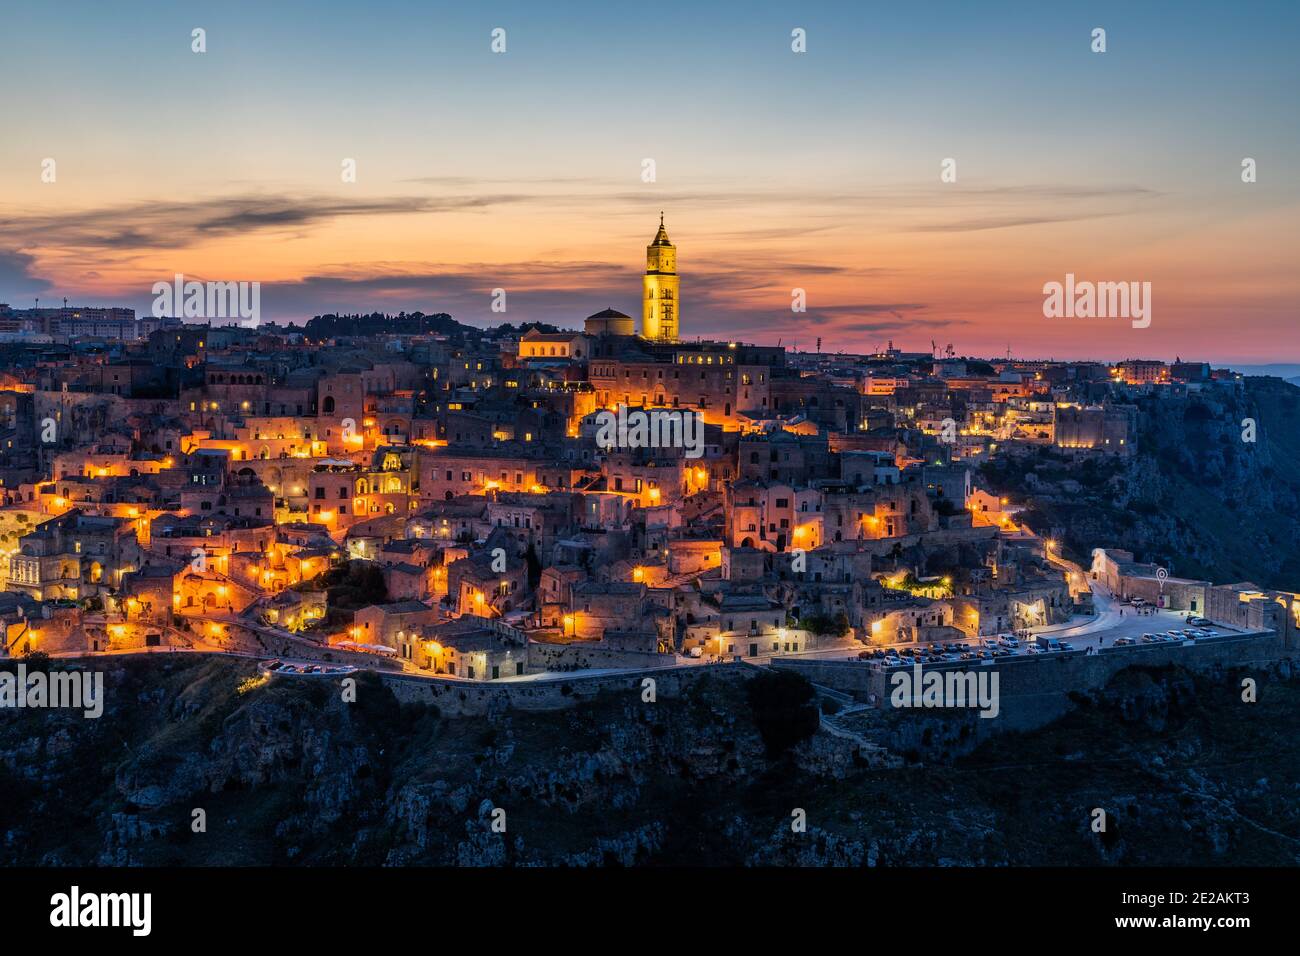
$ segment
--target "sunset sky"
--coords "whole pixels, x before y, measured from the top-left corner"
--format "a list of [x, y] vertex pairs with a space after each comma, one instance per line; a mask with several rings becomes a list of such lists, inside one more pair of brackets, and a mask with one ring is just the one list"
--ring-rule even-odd
[[[476, 325], [539, 320], [572, 327], [607, 305], [638, 316], [643, 255], [663, 209], [681, 271], [683, 334], [855, 351], [953, 344], [957, 353], [1066, 358], [1193, 358], [1221, 362], [1300, 362], [1299, 3], [603, 3], [223, 2], [5, 3], [0, 9], [0, 302], [150, 307], [152, 283], [172, 278], [261, 281], [264, 319], [301, 320], [325, 311], [439, 310]], [[1069, 274], [1096, 281], [1151, 281], [1154, 321], [1144, 330], [1118, 319], [1044, 319], [1042, 285]], [[488, 311], [494, 287], [508, 290], [507, 314]], [[790, 313], [792, 288], [807, 290], [808, 313]], [[1090, 52], [1092, 28], [1107, 29], [1107, 53]], [[507, 30], [507, 53], [490, 52], [492, 28]], [[192, 28], [207, 30], [207, 53], [191, 53]], [[793, 28], [806, 29], [808, 53], [790, 52]], [[1242, 183], [1242, 158], [1257, 160], [1258, 182]], [[940, 163], [956, 159], [957, 183], [940, 182]], [[357, 160], [357, 183], [341, 182], [343, 159]], [[57, 161], [57, 182], [41, 183], [43, 159]], [[641, 182], [642, 159], [656, 160], [657, 182]]]

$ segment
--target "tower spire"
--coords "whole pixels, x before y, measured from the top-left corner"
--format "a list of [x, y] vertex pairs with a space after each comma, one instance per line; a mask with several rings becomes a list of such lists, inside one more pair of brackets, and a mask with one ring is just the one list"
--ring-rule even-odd
[[680, 328], [680, 320], [678, 296], [679, 288], [679, 279], [676, 272], [676, 250], [668, 236], [664, 222], [664, 214], [661, 209], [660, 224], [656, 235], [647, 249], [646, 271], [643, 280], [643, 310], [642, 335], [649, 339], [672, 342], [677, 341]]

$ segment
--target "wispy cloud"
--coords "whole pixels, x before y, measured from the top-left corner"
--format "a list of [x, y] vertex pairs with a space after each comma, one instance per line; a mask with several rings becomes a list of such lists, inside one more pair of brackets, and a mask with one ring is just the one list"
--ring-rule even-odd
[[300, 230], [343, 218], [454, 212], [527, 201], [533, 197], [522, 194], [487, 194], [462, 197], [405, 196], [354, 200], [318, 195], [283, 196], [249, 195], [203, 199], [189, 202], [149, 201], [52, 213], [21, 213], [0, 219], [0, 242], [19, 248], [46, 247], [115, 250], [167, 249], [182, 248], [204, 240], [253, 233], [275, 233]]
[[[295, 281], [263, 283], [263, 310], [270, 317], [289, 321], [327, 311], [347, 312], [368, 310], [447, 312], [462, 321], [479, 325], [541, 321], [564, 327], [579, 327], [587, 315], [612, 306], [639, 317], [639, 273], [635, 268], [594, 261], [573, 262], [525, 261], [509, 263], [478, 263], [451, 269], [412, 263], [368, 263], [311, 275]], [[899, 332], [923, 320], [930, 306], [920, 302], [841, 302], [799, 313], [790, 312], [789, 289], [772, 285], [771, 273], [868, 277], [873, 271], [779, 260], [762, 268], [715, 267], [709, 262], [699, 264], [690, 275], [690, 297], [685, 300], [683, 317], [689, 335], [796, 339], [821, 334], [863, 338]], [[492, 312], [493, 290], [506, 289], [507, 312]]]
[[[687, 273], [690, 293], [683, 298], [683, 327], [692, 335], [793, 341], [821, 335], [852, 344], [878, 344], [876, 337], [918, 332], [926, 338], [961, 324], [924, 299], [910, 296], [904, 269], [839, 264], [832, 255], [842, 234], [848, 250], [862, 237], [1007, 229], [1125, 214], [1162, 198], [1155, 190], [1135, 186], [938, 184], [793, 189], [787, 184], [696, 181], [694, 188], [629, 190], [623, 184], [567, 176], [505, 181], [469, 176], [430, 176], [409, 180], [402, 194], [350, 199], [316, 193], [269, 194], [251, 191], [184, 202], [151, 200], [55, 212], [19, 212], [0, 219], [0, 247], [13, 250], [0, 260], [0, 291], [37, 292], [52, 287], [43, 274], [84, 281], [105, 266], [153, 277], [132, 287], [124, 299], [146, 311], [145, 293], [172, 251], [236, 239], [310, 236], [342, 219], [372, 222], [387, 218], [450, 215], [511, 206], [568, 216], [597, 202], [602, 216], [626, 229], [627, 217], [645, 217], [648, 209], [681, 208], [721, 229], [694, 233]], [[357, 229], [357, 261], [345, 264], [309, 263], [300, 278], [262, 279], [262, 308], [269, 318], [295, 321], [328, 311], [443, 311], [475, 325], [534, 320], [577, 328], [585, 316], [608, 306], [639, 316], [640, 272], [636, 248], [620, 249], [616, 261], [562, 259], [560, 250], [538, 249], [538, 258], [494, 262], [367, 260], [364, 255], [379, 230]], [[807, 289], [809, 311], [796, 314], [789, 309], [793, 288]], [[493, 289], [506, 289], [508, 312], [491, 312]], [[226, 279], [190, 268], [192, 279]], [[730, 211], [754, 210], [740, 225]]]
[[0, 249], [0, 293], [8, 292], [19, 293], [38, 293], [52, 288], [52, 282], [35, 274], [36, 262], [34, 256], [18, 251]]

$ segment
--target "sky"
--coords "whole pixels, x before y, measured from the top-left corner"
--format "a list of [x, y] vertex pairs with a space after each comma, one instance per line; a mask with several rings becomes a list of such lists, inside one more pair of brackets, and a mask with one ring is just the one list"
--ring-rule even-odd
[[[1289, 2], [566, 3], [296, 2], [0, 2], [0, 302], [132, 306], [148, 314], [158, 280], [260, 281], [263, 319], [300, 321], [329, 311], [445, 311], [476, 326], [539, 320], [577, 329], [585, 316], [610, 306], [638, 317], [644, 254], [662, 212], [679, 257], [682, 335], [860, 353], [887, 344], [919, 352], [952, 344], [957, 355], [1119, 359], [1138, 356], [1238, 363], [1300, 362], [1299, 3]], [[1092, 282], [1151, 282], [1151, 325], [1136, 329], [1127, 318], [1045, 318], [1043, 285], [1070, 275]], [[506, 313], [490, 311], [496, 288], [506, 289]], [[805, 290], [807, 312], [792, 312], [792, 290]], [[192, 52], [193, 29], [206, 31], [206, 53]], [[1242, 182], [1242, 159], [1255, 160], [1256, 182]], [[806, 31], [806, 53], [791, 51], [794, 29]], [[505, 30], [505, 53], [492, 52], [493, 29]], [[1106, 30], [1106, 52], [1092, 52], [1096, 27]], [[955, 160], [956, 181], [940, 178], [947, 159]], [[54, 159], [54, 182], [42, 182], [45, 159]], [[347, 159], [356, 161], [355, 183], [341, 176]]]

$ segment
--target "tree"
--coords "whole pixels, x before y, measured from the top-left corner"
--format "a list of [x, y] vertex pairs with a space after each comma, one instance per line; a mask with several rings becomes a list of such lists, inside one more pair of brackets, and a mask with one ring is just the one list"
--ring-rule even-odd
[[819, 612], [808, 615], [799, 619], [798, 627], [820, 636], [844, 636], [852, 629], [847, 612], [841, 611], [833, 616]]
[[543, 569], [540, 559], [537, 554], [533, 543], [530, 541], [525, 557], [528, 571], [527, 572], [528, 585], [531, 590], [536, 590], [540, 582], [541, 573]]
[[330, 569], [304, 582], [294, 585], [294, 589], [304, 592], [326, 590], [330, 607], [348, 610], [356, 610], [370, 605], [388, 603], [388, 596], [382, 570], [370, 561], [350, 561], [345, 564]]
[[770, 757], [780, 756], [796, 744], [812, 736], [817, 730], [820, 722], [813, 687], [805, 678], [789, 670], [772, 669], [760, 674], [751, 679], [746, 688], [746, 696], [757, 727]]

